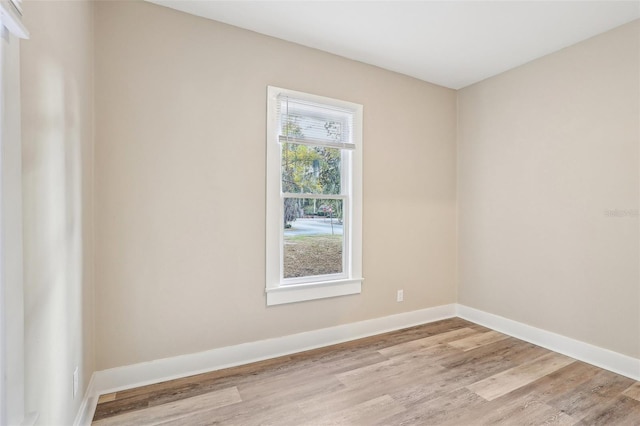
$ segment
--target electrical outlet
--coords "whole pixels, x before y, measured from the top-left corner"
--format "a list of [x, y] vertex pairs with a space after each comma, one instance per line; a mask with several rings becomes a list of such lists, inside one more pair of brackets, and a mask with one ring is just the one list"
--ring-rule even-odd
[[397, 293], [397, 302], [402, 302], [404, 298], [403, 291], [404, 290], [398, 290]]
[[76, 366], [73, 373], [73, 397], [74, 399], [77, 395], [78, 390], [79, 386], [79, 371], [78, 366]]

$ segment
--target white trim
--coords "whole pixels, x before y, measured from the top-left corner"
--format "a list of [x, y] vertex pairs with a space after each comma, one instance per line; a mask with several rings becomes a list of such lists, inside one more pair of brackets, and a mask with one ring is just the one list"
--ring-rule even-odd
[[13, 4], [6, 0], [2, 0], [0, 3], [0, 22], [14, 35], [19, 38], [25, 39], [29, 39], [29, 33], [27, 29], [23, 24], [20, 15]]
[[[24, 295], [23, 280], [22, 189], [22, 152], [20, 130], [20, 40], [4, 26], [0, 25], [0, 155], [2, 163], [0, 169], [0, 289], [2, 296], [0, 311], [2, 358], [0, 369], [0, 424], [23, 424], [30, 417], [25, 415]], [[5, 24], [3, 16], [1, 24]]]
[[463, 305], [457, 304], [456, 310], [457, 316], [464, 319], [539, 346], [630, 378], [640, 382], [640, 359], [635, 358], [551, 332]]
[[22, 0], [8, 0], [11, 5], [20, 17], [23, 15]]
[[289, 285], [267, 289], [267, 306], [326, 298], [355, 294], [361, 293], [361, 286], [363, 279], [349, 279], [294, 285]]
[[80, 406], [73, 424], [75, 426], [90, 426], [97, 406], [98, 397], [102, 392], [95, 390], [94, 384], [95, 372], [91, 377], [91, 378], [83, 399]]
[[99, 395], [202, 373], [241, 365], [349, 341], [444, 319], [455, 317], [455, 304], [445, 305], [342, 325], [286, 336], [215, 349], [203, 352], [168, 358], [94, 372], [76, 419], [73, 425], [80, 426], [89, 425], [93, 416]]

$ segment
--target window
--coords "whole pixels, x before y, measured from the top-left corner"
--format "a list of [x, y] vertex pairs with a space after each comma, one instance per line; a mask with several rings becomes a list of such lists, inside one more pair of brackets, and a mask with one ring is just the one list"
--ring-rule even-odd
[[266, 280], [267, 304], [271, 305], [360, 293], [362, 278], [361, 218], [362, 214], [362, 106], [354, 103], [273, 87], [268, 87], [267, 155]]

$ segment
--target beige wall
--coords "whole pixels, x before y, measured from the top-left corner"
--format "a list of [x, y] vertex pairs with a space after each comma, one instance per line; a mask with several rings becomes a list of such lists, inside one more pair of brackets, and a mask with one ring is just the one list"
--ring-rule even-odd
[[[101, 2], [96, 8], [96, 341], [97, 369], [102, 369], [294, 333], [455, 302], [455, 92], [381, 69], [147, 3], [127, 2]], [[362, 295], [270, 307], [265, 307], [265, 139], [267, 85], [274, 85], [364, 104], [364, 282]], [[397, 288], [405, 291], [405, 303], [394, 301]]]
[[[640, 289], [639, 264], [639, 178], [640, 108], [639, 25], [637, 21], [459, 91], [458, 187], [459, 193], [459, 297], [460, 303], [628, 355], [640, 358]], [[618, 217], [606, 216], [605, 211], [618, 210]]]
[[[39, 413], [38, 425], [72, 425], [94, 366], [93, 340], [92, 225], [93, 98], [92, 61], [92, 5], [88, 2], [48, 1], [44, 2], [28, 2], [24, 5], [25, 21], [32, 38], [21, 43], [23, 167], [25, 340], [25, 402], [27, 411]], [[72, 377], [75, 366], [79, 366], [81, 387], [76, 398], [72, 399]]]

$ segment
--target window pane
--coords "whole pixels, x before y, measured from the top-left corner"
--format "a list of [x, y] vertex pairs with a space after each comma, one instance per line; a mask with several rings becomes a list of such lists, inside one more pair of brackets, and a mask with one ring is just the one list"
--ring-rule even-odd
[[284, 203], [285, 216], [284, 221], [284, 247], [283, 272], [284, 278], [289, 278], [342, 273], [344, 269], [343, 264], [343, 250], [344, 246], [343, 229], [343, 201], [338, 199], [317, 199], [285, 198]]
[[288, 193], [341, 194], [341, 175], [340, 170], [341, 150], [337, 148], [304, 145], [288, 143], [283, 143], [282, 148], [282, 192]]

